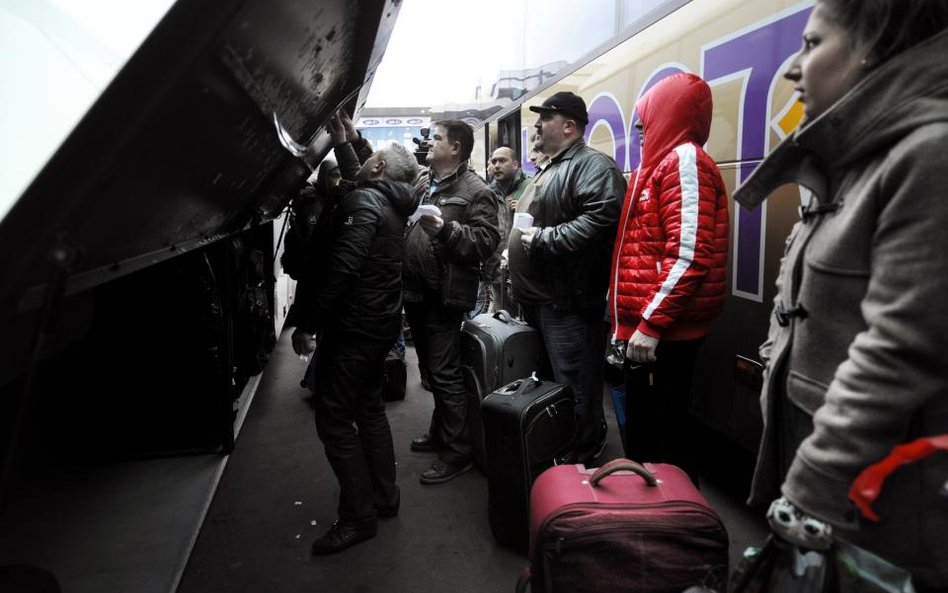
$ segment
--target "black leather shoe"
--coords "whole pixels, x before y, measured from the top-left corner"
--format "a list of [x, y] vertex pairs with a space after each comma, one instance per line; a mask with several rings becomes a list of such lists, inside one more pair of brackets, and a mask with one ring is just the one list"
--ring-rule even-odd
[[427, 433], [413, 439], [410, 444], [410, 450], [417, 452], [430, 452], [438, 450], [439, 446], [437, 442]]
[[392, 518], [398, 515], [400, 504], [400, 489], [396, 484], [395, 489], [395, 495], [393, 503], [386, 505], [377, 505], [376, 508], [377, 518]]
[[347, 521], [340, 519], [333, 522], [328, 531], [322, 536], [313, 542], [311, 550], [313, 555], [326, 555], [340, 552], [357, 543], [375, 537], [377, 533], [377, 526], [374, 520], [361, 522]]
[[430, 485], [444, 483], [471, 469], [473, 464], [469, 461], [458, 464], [449, 463], [442, 459], [438, 459], [432, 466], [423, 472], [420, 477], [420, 483]]

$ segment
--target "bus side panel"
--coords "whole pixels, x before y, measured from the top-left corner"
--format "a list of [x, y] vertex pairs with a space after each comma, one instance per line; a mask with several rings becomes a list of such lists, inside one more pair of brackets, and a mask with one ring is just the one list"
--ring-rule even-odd
[[[693, 0], [526, 100], [520, 107], [523, 139], [531, 136], [537, 115], [528, 109], [558, 91], [573, 91], [585, 99], [591, 117], [584, 136], [589, 145], [613, 157], [619, 167], [630, 177], [640, 161], [640, 144], [634, 107], [638, 99], [659, 80], [676, 72], [694, 72], [704, 77], [712, 88], [714, 108], [711, 136], [705, 148], [718, 163], [730, 193], [780, 141], [793, 132], [803, 116], [791, 86], [781, 75], [800, 44], [800, 34], [813, 3], [808, 1], [772, 0], [758, 2]], [[797, 188], [787, 187], [778, 192], [756, 211], [748, 211], [731, 202], [731, 240], [729, 258], [729, 293], [727, 303], [699, 355], [694, 412], [704, 422], [748, 451], [756, 450], [761, 428], [759, 404], [760, 364], [758, 350], [766, 335], [778, 268], [786, 237], [796, 219], [800, 200]], [[525, 164], [529, 143], [524, 143], [521, 152]]]

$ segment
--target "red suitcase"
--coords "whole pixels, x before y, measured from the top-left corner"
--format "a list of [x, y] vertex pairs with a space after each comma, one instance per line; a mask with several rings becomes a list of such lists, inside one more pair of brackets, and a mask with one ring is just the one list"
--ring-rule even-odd
[[516, 589], [522, 591], [530, 580], [533, 593], [601, 592], [680, 593], [691, 586], [702, 585], [722, 592], [726, 588], [728, 569], [728, 536], [721, 520], [681, 469], [669, 464], [641, 464], [625, 459], [616, 459], [597, 469], [587, 469], [582, 465], [563, 465], [550, 468], [538, 477], [531, 492], [530, 521], [530, 562]]

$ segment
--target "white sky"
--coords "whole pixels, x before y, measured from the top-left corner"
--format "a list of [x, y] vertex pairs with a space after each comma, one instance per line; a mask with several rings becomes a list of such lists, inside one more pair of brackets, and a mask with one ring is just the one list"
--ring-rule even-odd
[[[481, 99], [486, 99], [501, 70], [520, 70], [534, 68], [561, 60], [574, 61], [615, 33], [617, 0], [586, 0], [581, 3], [574, 0], [478, 0], [472, 3], [455, 0], [403, 0], [388, 46], [373, 81], [366, 103], [366, 107], [423, 107], [474, 102], [477, 86], [481, 85]], [[624, 4], [651, 4], [655, 0], [624, 0]]]
[[[479, 63], [492, 66], [498, 63], [502, 45], [498, 43], [485, 43], [490, 37], [489, 32], [503, 19], [502, 15], [522, 3], [515, 0], [479, 0], [473, 3], [450, 0], [403, 0], [385, 55], [377, 71], [366, 103], [366, 107], [411, 107], [470, 102], [474, 100], [476, 81], [480, 78], [487, 94], [497, 75], [496, 67], [486, 72], [477, 72]], [[456, 23], [452, 27], [437, 23]]]
[[0, 137], [5, 138], [0, 146], [0, 220], [9, 209], [122, 66], [172, 4], [174, 0], [0, 0]]

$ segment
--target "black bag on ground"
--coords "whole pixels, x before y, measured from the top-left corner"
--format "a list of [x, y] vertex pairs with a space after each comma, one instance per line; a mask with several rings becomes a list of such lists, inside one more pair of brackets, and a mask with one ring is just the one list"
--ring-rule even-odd
[[406, 394], [407, 374], [407, 367], [404, 359], [404, 355], [397, 347], [393, 347], [387, 355], [384, 364], [384, 370], [382, 394], [383, 401], [399, 401], [404, 400]]
[[749, 548], [745, 551], [742, 562], [732, 578], [731, 593], [754, 593], [764, 591], [791, 591], [795, 593], [914, 593], [915, 589], [911, 581], [910, 573], [863, 549], [837, 538], [829, 551], [803, 551], [771, 534], [761, 548]]
[[540, 473], [554, 465], [575, 462], [575, 404], [571, 390], [568, 386], [549, 381], [542, 381], [531, 377], [515, 381], [491, 393], [484, 399], [482, 407], [487, 462], [489, 522], [493, 536], [498, 542], [522, 550], [527, 548], [530, 492], [533, 482]]
[[483, 425], [481, 411], [481, 400], [491, 392], [518, 379], [530, 376], [535, 372], [541, 377], [548, 376], [548, 363], [541, 336], [537, 330], [520, 320], [514, 319], [505, 309], [491, 313], [485, 313], [463, 323], [461, 336], [462, 370], [469, 399], [468, 413], [475, 460], [482, 469], [486, 468]]

